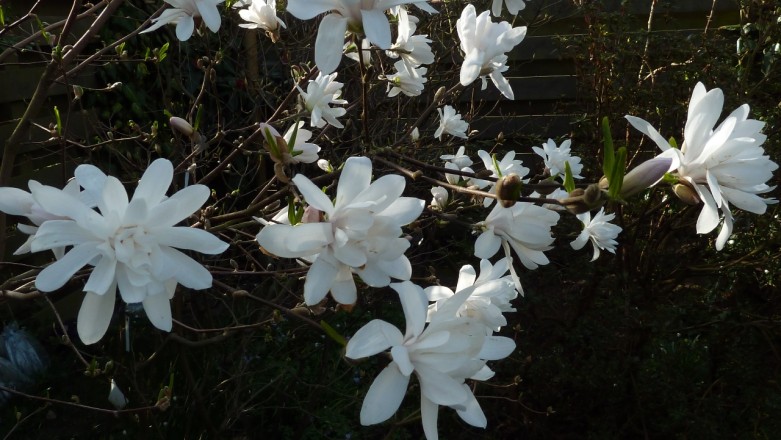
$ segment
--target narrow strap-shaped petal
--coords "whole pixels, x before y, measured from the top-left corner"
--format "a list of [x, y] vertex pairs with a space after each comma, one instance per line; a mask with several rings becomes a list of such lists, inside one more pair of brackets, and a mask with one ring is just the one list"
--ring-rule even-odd
[[209, 271], [202, 265], [183, 253], [173, 248], [161, 245], [160, 249], [163, 254], [174, 262], [177, 268], [176, 273], [170, 275], [184, 286], [193, 289], [203, 289], [211, 287], [212, 283], [212, 277]]
[[[111, 288], [116, 289], [115, 273], [117, 263], [115, 259], [102, 257], [91, 273], [87, 282], [84, 287], [84, 291], [93, 293], [99, 295], [107, 294]], [[115, 296], [115, 291], [110, 292]]]
[[417, 337], [421, 334], [425, 325], [427, 312], [428, 300], [422, 288], [409, 281], [405, 281], [400, 283], [393, 283], [389, 286], [394, 289], [398, 294], [401, 301], [406, 321], [406, 331], [404, 336], [405, 340], [409, 340], [410, 338]]
[[195, 4], [204, 22], [211, 31], [217, 33], [221, 24], [221, 18], [216, 4], [211, 0], [195, 0]]
[[173, 165], [168, 159], [157, 159], [150, 164], [139, 181], [133, 196], [133, 200], [140, 199], [144, 199], [150, 207], [156, 205], [161, 202], [167, 191], [173, 178]]
[[462, 382], [451, 377], [447, 374], [436, 371], [428, 367], [417, 366], [415, 372], [419, 379], [421, 387], [421, 393], [433, 402], [441, 405], [445, 405], [449, 406], [464, 403], [467, 399], [467, 393], [462, 386]]
[[92, 231], [86, 230], [73, 220], [47, 220], [38, 229], [32, 239], [31, 246], [31, 251], [36, 252], [88, 242], [98, 243], [100, 240], [92, 234]]
[[10, 187], [2, 187], [0, 190], [0, 211], [10, 215], [25, 216], [31, 213], [31, 209], [34, 202], [33, 198], [31, 194], [18, 188]]
[[36, 278], [35, 284], [37, 289], [43, 292], [51, 292], [61, 287], [79, 270], [87, 264], [96, 256], [100, 253], [97, 247], [94, 243], [83, 243], [75, 246], [66, 254], [61, 259], [56, 261], [42, 270]]
[[347, 28], [348, 19], [338, 14], [333, 13], [323, 17], [320, 24], [315, 42], [315, 61], [317, 66], [324, 75], [332, 73], [339, 65], [341, 61], [344, 44], [345, 33]]
[[308, 204], [313, 207], [330, 215], [332, 215], [334, 211], [334, 205], [326, 194], [305, 176], [301, 174], [298, 174], [292, 179]]
[[338, 0], [288, 0], [287, 5], [287, 12], [296, 17], [302, 20], [307, 20], [315, 17], [325, 12], [337, 9], [343, 4]]
[[383, 9], [369, 9], [371, 10], [362, 9], [361, 13], [364, 31], [368, 40], [382, 49], [386, 49], [390, 48], [391, 42], [391, 38], [390, 25]]
[[82, 342], [87, 345], [93, 344], [99, 341], [105, 334], [110, 323], [113, 312], [116, 299], [116, 284], [113, 284], [109, 290], [103, 295], [99, 295], [89, 292], [86, 293], [77, 317], [77, 332]]
[[338, 273], [338, 269], [324, 258], [321, 255], [314, 261], [307, 274], [304, 287], [304, 299], [306, 304], [312, 306], [317, 304], [326, 296], [334, 282]]
[[191, 185], [177, 192], [167, 199], [154, 205], [149, 205], [151, 208], [147, 219], [146, 224], [157, 226], [172, 226], [180, 222], [199, 210], [201, 206], [205, 203], [210, 194], [209, 188], [203, 185]]
[[223, 252], [228, 248], [228, 244], [222, 241], [212, 234], [200, 229], [185, 227], [169, 227], [154, 231], [156, 239], [159, 245], [163, 245], [181, 249], [191, 250], [202, 253], [209, 254], [218, 254]]
[[360, 417], [361, 424], [365, 426], [381, 423], [391, 417], [398, 409], [406, 393], [409, 382], [409, 376], [404, 376], [399, 370], [397, 365], [392, 361], [375, 379], [368, 391], [365, 397], [361, 408]]
[[195, 22], [192, 16], [183, 13], [177, 24], [176, 29], [176, 34], [177, 38], [181, 41], [187, 41], [192, 35], [195, 29]]
[[337, 186], [337, 197], [334, 206], [338, 209], [352, 202], [358, 194], [369, 188], [371, 180], [372, 166], [370, 159], [362, 157], [349, 157], [346, 162]]
[[421, 394], [421, 420], [424, 431], [424, 434], [427, 440], [438, 440], [438, 429], [437, 429], [439, 405], [433, 402], [422, 393]]
[[168, 296], [164, 294], [159, 294], [155, 295], [148, 295], [143, 302], [143, 306], [146, 314], [151, 323], [157, 328], [166, 332], [170, 332], [172, 328], [172, 318], [170, 302]]
[[467, 395], [467, 400], [461, 407], [457, 409], [457, 413], [462, 420], [471, 425], [476, 427], [485, 428], [487, 425], [487, 419], [478, 402], [471, 391], [465, 383], [462, 387], [466, 387]]
[[358, 359], [368, 357], [384, 351], [393, 346], [402, 344], [404, 338], [398, 328], [382, 320], [374, 319], [359, 329], [350, 339], [346, 347], [345, 356], [352, 359]]

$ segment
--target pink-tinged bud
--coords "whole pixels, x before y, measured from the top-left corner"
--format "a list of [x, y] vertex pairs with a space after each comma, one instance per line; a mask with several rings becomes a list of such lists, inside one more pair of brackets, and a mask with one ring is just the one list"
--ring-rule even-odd
[[170, 126], [185, 136], [190, 137], [194, 134], [194, 130], [191, 124], [185, 120], [181, 118], [177, 117], [171, 117], [169, 121]]
[[681, 183], [673, 185], [673, 191], [676, 196], [682, 201], [687, 204], [692, 205], [697, 205], [701, 203], [701, 201], [696, 191], [692, 187], [687, 184]]
[[304, 210], [304, 213], [301, 220], [302, 223], [318, 223], [322, 221], [322, 212], [319, 210], [311, 206], [307, 206]]
[[625, 175], [621, 189], [621, 197], [625, 199], [646, 189], [653, 186], [661, 180], [663, 176], [667, 173], [672, 163], [672, 158], [666, 157], [657, 157], [644, 162], [636, 167]]

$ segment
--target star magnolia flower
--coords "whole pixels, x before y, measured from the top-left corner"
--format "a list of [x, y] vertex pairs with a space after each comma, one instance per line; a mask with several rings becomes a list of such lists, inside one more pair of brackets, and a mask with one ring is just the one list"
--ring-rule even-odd
[[509, 13], [512, 15], [517, 15], [519, 11], [525, 9], [525, 4], [524, 0], [493, 0], [491, 11], [495, 17], [501, 16], [502, 4], [505, 3]]
[[[521, 161], [514, 159], [515, 155], [515, 151], [508, 151], [502, 159], [497, 162], [494, 155], [489, 154], [487, 151], [479, 150], [477, 155], [481, 158], [486, 169], [491, 171], [491, 177], [498, 178], [514, 173], [521, 179], [529, 173], [529, 169], [523, 166]], [[495, 192], [496, 182], [480, 180], [477, 183], [480, 188], [490, 186], [487, 192]], [[487, 207], [493, 203], [495, 199], [486, 197], [484, 200], [484, 206]]]
[[217, 32], [220, 29], [221, 19], [217, 6], [225, 0], [163, 0], [174, 7], [165, 10], [156, 18], [152, 20], [152, 25], [140, 33], [151, 32], [169, 23], [176, 23], [176, 36], [181, 41], [187, 41], [191, 36], [195, 29], [195, 22], [194, 17], [200, 17], [209, 29], [213, 32]]
[[273, 34], [279, 27], [286, 28], [285, 23], [276, 16], [276, 0], [252, 0], [246, 9], [239, 10], [239, 14], [242, 19], [249, 23], [242, 23], [238, 26], [250, 29], [262, 29]]
[[401, 237], [401, 226], [408, 224], [420, 216], [425, 202], [416, 198], [400, 197], [405, 187], [405, 179], [397, 175], [385, 175], [371, 184], [372, 161], [364, 157], [352, 157], [347, 160], [338, 182], [336, 199], [333, 203], [321, 190], [301, 173], [292, 179], [309, 206], [322, 212], [325, 221], [293, 225], [271, 224], [263, 228], [257, 236], [257, 241], [266, 251], [283, 258], [306, 258], [313, 261], [304, 284], [304, 300], [309, 305], [316, 305], [330, 292], [336, 301], [343, 304], [354, 304], [357, 299], [357, 291], [352, 273], [357, 273], [365, 283], [373, 287], [387, 286], [393, 278], [405, 280], [411, 276], [411, 266], [404, 253], [410, 245], [409, 241]]
[[456, 168], [460, 169], [471, 166], [473, 162], [469, 156], [465, 154], [465, 146], [460, 146], [457, 151], [454, 155], [441, 155], [440, 158], [441, 159], [451, 163], [456, 166]]
[[415, 16], [409, 16], [406, 10], [399, 8], [398, 19], [398, 35], [396, 41], [386, 53], [390, 58], [400, 58], [411, 67], [416, 67], [425, 64], [430, 64], [434, 62], [435, 58], [430, 46], [431, 40], [427, 38], [427, 35], [413, 35], [416, 29]]
[[352, 359], [368, 357], [389, 349], [393, 360], [374, 380], [363, 402], [360, 415], [361, 425], [371, 425], [385, 421], [396, 412], [405, 396], [411, 374], [415, 373], [420, 384], [422, 423], [427, 440], [438, 439], [437, 429], [438, 405], [453, 407], [462, 419], [473, 426], [486, 427], [487, 421], [470, 388], [463, 382], [468, 378], [485, 379], [493, 373], [485, 366], [485, 360], [496, 360], [508, 356], [516, 346], [510, 338], [487, 336], [478, 328], [482, 325], [469, 318], [457, 317], [457, 312], [474, 288], [468, 288], [445, 300], [426, 326], [427, 308], [427, 299], [422, 289], [409, 281], [390, 285], [399, 294], [406, 320], [406, 330], [404, 335], [393, 325], [378, 319], [373, 320], [360, 329], [348, 342], [345, 355]]
[[364, 35], [369, 41], [382, 49], [389, 49], [391, 45], [391, 38], [390, 25], [385, 13], [390, 7], [413, 3], [430, 12], [436, 12], [428, 5], [426, 0], [288, 0], [287, 11], [296, 17], [303, 20], [311, 19], [323, 13], [331, 12], [323, 17], [320, 23], [315, 43], [315, 62], [322, 73], [329, 74], [340, 65], [345, 36], [346, 31]]
[[328, 106], [331, 104], [347, 104], [346, 100], [340, 99], [343, 83], [335, 81], [337, 73], [326, 75], [320, 72], [315, 80], [310, 80], [305, 93], [300, 87], [296, 86], [303, 98], [307, 109], [311, 114], [310, 126], [321, 128], [327, 123], [335, 127], [340, 128], [344, 127], [336, 118], [340, 117], [347, 113], [345, 108], [332, 108]]
[[440, 124], [434, 135], [436, 138], [441, 140], [442, 135], [445, 133], [449, 134], [453, 136], [466, 139], [467, 138], [466, 131], [468, 128], [468, 123], [462, 120], [461, 115], [457, 113], [453, 107], [449, 105], [446, 105], [442, 108], [438, 108], [437, 111], [439, 114], [440, 120]]
[[703, 83], [698, 83], [694, 88], [688, 110], [688, 116], [684, 131], [684, 141], [680, 149], [673, 148], [664, 137], [645, 120], [631, 116], [625, 116], [631, 125], [652, 139], [663, 151], [660, 157], [671, 157], [673, 161], [669, 171], [676, 173], [680, 180], [696, 191], [698, 198], [705, 203], [697, 222], [697, 232], [703, 234], [711, 231], [720, 223], [719, 207], [724, 215], [724, 223], [716, 241], [716, 250], [721, 250], [732, 233], [733, 220], [729, 204], [756, 214], [764, 214], [769, 203], [778, 203], [773, 199], [765, 199], [757, 195], [773, 190], [766, 183], [779, 166], [769, 158], [761, 146], [767, 137], [761, 133], [764, 122], [748, 118], [750, 108], [746, 103], [734, 110], [727, 118], [714, 128], [723, 108], [723, 92], [717, 88], [707, 92]]
[[486, 259], [491, 258], [499, 249], [503, 241], [508, 243], [520, 258], [524, 266], [530, 269], [534, 269], [549, 262], [543, 251], [551, 249], [554, 239], [551, 234], [551, 228], [559, 221], [559, 214], [554, 211], [526, 202], [519, 202], [509, 208], [505, 208], [497, 204], [485, 220], [477, 225], [483, 231], [475, 243], [475, 256]]
[[532, 147], [533, 151], [539, 156], [543, 158], [545, 166], [548, 169], [551, 176], [558, 176], [563, 179], [565, 175], [565, 163], [569, 163], [573, 178], [580, 179], [584, 178], [579, 174], [582, 170], [583, 166], [579, 157], [571, 155], [571, 140], [568, 139], [564, 141], [557, 147], [555, 142], [550, 138], [546, 143], [542, 145], [542, 148], [536, 147]]
[[431, 187], [431, 193], [433, 197], [431, 202], [431, 206], [439, 210], [443, 210], [447, 205], [449, 199], [449, 195], [447, 191], [444, 187], [439, 186]]
[[[304, 124], [302, 120], [288, 128], [284, 135], [280, 136], [278, 131], [272, 126], [265, 124], [261, 124], [264, 130], [268, 130], [272, 137], [276, 139], [281, 137], [284, 141], [284, 143], [278, 141], [276, 145], [278, 152], [281, 157], [273, 157], [272, 160], [286, 164], [308, 163], [312, 163], [318, 160], [318, 154], [321, 148], [315, 144], [306, 142], [310, 139], [312, 135], [311, 131], [302, 128]], [[295, 132], [295, 139], [292, 138]], [[276, 153], [272, 151], [272, 156]]]
[[422, 85], [428, 81], [424, 76], [428, 70], [424, 67], [413, 68], [402, 60], [394, 63], [397, 73], [385, 77], [389, 80], [388, 89], [388, 96], [393, 97], [403, 92], [406, 96], [419, 96], [425, 87]]
[[526, 27], [518, 27], [512, 28], [508, 22], [492, 23], [489, 11], [485, 11], [478, 16], [473, 5], [469, 4], [465, 8], [456, 24], [457, 30], [465, 57], [460, 73], [460, 82], [464, 87], [475, 81], [478, 77], [482, 77], [482, 90], [487, 87], [485, 75], [489, 76], [496, 87], [507, 99], [513, 99], [514, 95], [509, 83], [501, 74], [509, 69], [505, 64], [507, 60], [506, 52], [510, 51], [523, 40], [526, 34]]
[[486, 326], [486, 334], [490, 335], [508, 323], [502, 313], [506, 311], [516, 311], [509, 302], [518, 296], [513, 280], [509, 276], [505, 276], [509, 269], [508, 258], [501, 258], [494, 267], [486, 258], [480, 261], [480, 277], [476, 276], [475, 269], [470, 265], [464, 265], [460, 270], [455, 292], [444, 286], [432, 286], [424, 289], [428, 300], [435, 302], [429, 305], [428, 312], [429, 320], [434, 316], [444, 301], [467, 288], [473, 288], [471, 293], [457, 312], [457, 316], [474, 318]]
[[212, 285], [212, 276], [203, 266], [174, 247], [209, 254], [219, 254], [229, 246], [204, 230], [174, 226], [200, 208], [210, 195], [210, 190], [204, 185], [192, 185], [165, 199], [165, 194], [173, 177], [173, 167], [170, 161], [158, 158], [145, 170], [131, 201], [119, 180], [106, 175], [92, 165], [81, 165], [75, 170], [76, 180], [96, 202], [99, 213], [67, 192], [31, 181], [30, 187], [34, 200], [48, 212], [68, 219], [44, 221], [34, 236], [31, 246], [33, 252], [64, 246], [73, 246], [62, 258], [42, 270], [35, 279], [36, 288], [43, 292], [51, 292], [63, 286], [79, 269], [88, 264], [94, 267], [83, 289], [86, 294], [78, 315], [77, 332], [86, 345], [99, 341], [107, 330], [114, 307], [117, 287], [125, 303], [141, 303], [152, 324], [161, 330], [170, 331], [172, 323], [169, 299], [173, 296], [177, 283], [193, 289], [205, 289]]
[[589, 211], [582, 214], [578, 214], [577, 217], [583, 224], [584, 228], [580, 234], [571, 244], [572, 248], [576, 250], [582, 249], [589, 240], [592, 242], [594, 254], [591, 261], [595, 261], [600, 256], [600, 248], [608, 251], [614, 254], [617, 243], [616, 239], [622, 228], [609, 222], [615, 219], [615, 214], [605, 214], [603, 207], [592, 219]]

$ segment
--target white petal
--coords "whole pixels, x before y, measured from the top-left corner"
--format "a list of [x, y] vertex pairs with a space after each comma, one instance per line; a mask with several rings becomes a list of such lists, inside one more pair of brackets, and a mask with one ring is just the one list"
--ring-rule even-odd
[[421, 387], [421, 393], [433, 402], [442, 405], [456, 405], [466, 401], [467, 397], [467, 392], [461, 387], [462, 383], [446, 374], [439, 372], [427, 367], [419, 366], [415, 371], [419, 379]]
[[487, 427], [487, 419], [480, 406], [473, 394], [466, 384], [464, 384], [468, 393], [467, 400], [463, 405], [463, 408], [457, 409], [458, 416], [467, 423], [473, 426], [483, 428]]
[[358, 359], [371, 356], [386, 350], [392, 346], [399, 345], [403, 343], [403, 337], [398, 328], [384, 321], [378, 319], [374, 319], [359, 329], [348, 342], [346, 349], [345, 356], [352, 359]]
[[270, 253], [285, 258], [296, 258], [314, 255], [321, 252], [323, 248], [333, 241], [332, 225], [328, 223], [303, 223], [295, 226], [276, 224], [268, 225], [262, 229], [256, 238], [259, 244]]
[[702, 234], [710, 232], [718, 225], [720, 218], [718, 209], [715, 201], [710, 192], [706, 188], [701, 185], [696, 185], [697, 192], [704, 204], [703, 208], [698, 218], [696, 226], [697, 233]]
[[415, 337], [421, 334], [425, 325], [427, 312], [428, 301], [422, 289], [408, 280], [400, 283], [394, 283], [390, 285], [399, 295], [402, 305], [406, 321], [406, 325], [405, 340], [411, 337]]
[[313, 18], [322, 13], [339, 8], [342, 5], [340, 0], [288, 0], [287, 11], [294, 16], [302, 20], [307, 20]]
[[0, 190], [0, 211], [10, 215], [25, 216], [30, 213], [34, 202], [31, 194], [18, 188], [10, 187], [2, 187]]
[[340, 15], [336, 14], [328, 14], [321, 21], [315, 43], [315, 62], [317, 66], [323, 74], [330, 74], [338, 67], [341, 61], [346, 29], [348, 20]]
[[502, 359], [510, 355], [515, 349], [516, 345], [514, 341], [508, 337], [496, 336], [487, 336], [484, 341], [483, 346], [477, 357], [484, 360], [497, 360]]
[[391, 362], [375, 379], [365, 397], [362, 406], [360, 414], [360, 421], [362, 425], [366, 426], [382, 422], [391, 417], [398, 409], [406, 393], [409, 381], [409, 376], [403, 376], [395, 363]]
[[63, 286], [76, 272], [87, 264], [100, 253], [94, 243], [87, 243], [77, 245], [73, 248], [59, 260], [46, 267], [40, 272], [36, 278], [35, 283], [37, 289], [43, 292], [51, 292]]
[[484, 231], [477, 239], [475, 243], [475, 250], [474, 255], [479, 258], [488, 259], [494, 256], [501, 246], [501, 239], [491, 231]]
[[173, 248], [161, 245], [160, 249], [164, 257], [172, 261], [177, 269], [175, 273], [169, 275], [171, 278], [175, 278], [179, 283], [186, 287], [193, 289], [205, 289], [211, 287], [212, 283], [212, 277], [209, 271], [202, 265], [183, 253]]
[[138, 199], [143, 199], [147, 202], [147, 206], [154, 206], [161, 202], [167, 191], [173, 178], [173, 165], [169, 160], [163, 159], [157, 159], [150, 164], [139, 181], [133, 196], [133, 200]]
[[32, 238], [31, 247], [32, 252], [36, 252], [83, 243], [90, 242], [98, 243], [99, 239], [83, 228], [74, 221], [70, 220], [47, 220], [37, 230]]
[[143, 302], [143, 306], [147, 316], [151, 323], [157, 328], [166, 332], [170, 332], [172, 328], [172, 319], [170, 303], [168, 296], [164, 294], [158, 294], [154, 295], [147, 295]]
[[223, 252], [228, 248], [228, 244], [222, 241], [212, 234], [200, 229], [185, 227], [167, 227], [155, 231], [155, 236], [159, 245], [169, 246], [181, 249], [191, 250], [202, 253], [209, 254], [218, 254]]
[[335, 301], [341, 304], [351, 305], [357, 303], [357, 288], [351, 273], [349, 277], [350, 278], [342, 279], [337, 278], [331, 287], [331, 295]]
[[210, 194], [209, 188], [203, 185], [191, 185], [177, 192], [170, 197], [157, 204], [147, 205], [151, 207], [146, 223], [151, 225], [162, 226], [172, 226], [180, 222], [199, 210], [202, 205], [206, 202]]
[[362, 192], [370, 186], [372, 169], [372, 165], [370, 159], [363, 157], [349, 157], [346, 162], [338, 183], [337, 190], [337, 196], [334, 205], [338, 208], [345, 206], [351, 202]]
[[[84, 287], [84, 291], [100, 295], [106, 294], [112, 286], [115, 290], [116, 285], [115, 274], [117, 261], [111, 258], [102, 257], [91, 273], [87, 282]], [[115, 294], [113, 290], [111, 294]]]
[[439, 405], [438, 405], [430, 400], [421, 392], [421, 420], [423, 427], [426, 440], [438, 440], [438, 431], [437, 426]]
[[408, 376], [414, 371], [414, 367], [409, 357], [409, 352], [406, 346], [400, 345], [396, 345], [391, 348], [391, 356], [394, 362], [398, 366], [400, 371], [403, 375]]
[[338, 273], [338, 269], [321, 257], [317, 257], [307, 273], [304, 289], [304, 299], [307, 305], [313, 306], [317, 304], [325, 297], [332, 286]]
[[195, 0], [195, 4], [204, 22], [212, 32], [218, 32], [221, 22], [221, 18], [217, 7], [213, 0]]
[[361, 12], [364, 32], [365, 32], [367, 39], [382, 49], [386, 49], [390, 48], [391, 42], [391, 37], [390, 26], [384, 10], [378, 9], [369, 9], [371, 10], [362, 9]]
[[334, 210], [334, 205], [325, 193], [301, 173], [292, 178], [301, 194], [309, 205], [330, 215]]
[[578, 250], [582, 249], [589, 240], [589, 235], [588, 231], [584, 230], [583, 230], [576, 239], [571, 242], [571, 246], [574, 250]]
[[624, 116], [630, 124], [638, 130], [647, 136], [658, 145], [660, 149], [664, 151], [670, 149], [671, 147], [667, 141], [650, 123], [640, 118], [628, 115]]
[[82, 342], [87, 345], [93, 344], [99, 341], [105, 334], [110, 323], [114, 308], [116, 297], [116, 283], [105, 295], [97, 295], [87, 291], [78, 314], [77, 323], [77, 332]]
[[716, 241], [715, 246], [718, 251], [721, 251], [732, 233], [733, 225], [733, 218], [731, 213], [726, 206], [722, 209], [725, 216], [723, 225], [719, 233]]
[[409, 197], [400, 197], [384, 210], [380, 213], [384, 217], [388, 217], [394, 219], [394, 224], [401, 226], [407, 225], [417, 219], [425, 206], [425, 202], [421, 199]]
[[176, 34], [177, 38], [181, 41], [187, 41], [192, 35], [194, 31], [195, 27], [195, 23], [193, 17], [189, 15], [185, 14], [179, 20], [176, 27]]

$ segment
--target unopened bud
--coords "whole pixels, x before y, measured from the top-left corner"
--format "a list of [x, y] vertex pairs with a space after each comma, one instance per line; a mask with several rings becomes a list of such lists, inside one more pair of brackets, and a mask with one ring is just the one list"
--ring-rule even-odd
[[499, 179], [496, 184], [496, 193], [498, 201], [503, 207], [508, 208], [514, 206], [521, 194], [521, 190], [523, 185], [519, 176], [514, 173], [510, 173]]
[[680, 183], [673, 185], [673, 191], [676, 196], [682, 201], [687, 204], [692, 205], [698, 205], [701, 201], [696, 191], [690, 186], [687, 184]]
[[172, 128], [184, 135], [188, 137], [192, 136], [194, 132], [194, 129], [190, 123], [183, 119], [179, 117], [174, 117], [169, 118], [169, 123]]
[[569, 193], [569, 197], [561, 199], [559, 199], [560, 204], [566, 208], [572, 214], [579, 214], [591, 211], [601, 206], [605, 203], [606, 199], [604, 196], [604, 192], [600, 189], [598, 184], [592, 184], [587, 189], [577, 188]]
[[410, 135], [413, 142], [417, 142], [420, 138], [420, 134], [417, 126], [412, 131]]
[[627, 173], [624, 178], [620, 194], [623, 199], [630, 197], [658, 183], [669, 170], [674, 159], [667, 157], [657, 157], [642, 163]]
[[600, 203], [603, 193], [598, 184], [590, 184], [586, 189], [584, 193], [583, 198], [584, 202], [590, 206], [595, 206]]
[[551, 194], [561, 186], [551, 178], [552, 179], [546, 179], [541, 181], [535, 185], [535, 189], [538, 194], [542, 196], [546, 196]]

